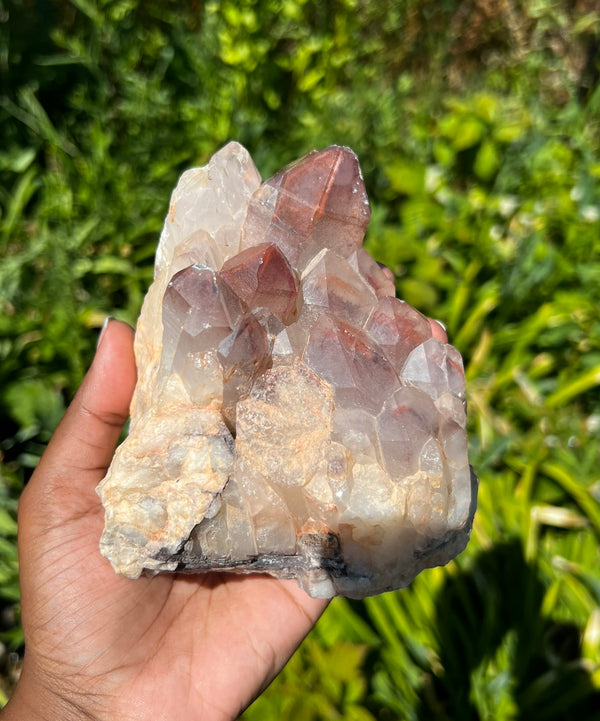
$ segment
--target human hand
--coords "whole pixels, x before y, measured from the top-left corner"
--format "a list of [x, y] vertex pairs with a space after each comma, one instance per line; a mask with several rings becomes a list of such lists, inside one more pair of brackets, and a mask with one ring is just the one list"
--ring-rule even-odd
[[[94, 362], [22, 496], [19, 508], [19, 543], [22, 615], [26, 652], [22, 675], [11, 701], [0, 714], [1, 720], [85, 719], [119, 721], [157, 721], [235, 718], [271, 681], [324, 610], [326, 602], [309, 598], [293, 581], [281, 581], [266, 576], [213, 573], [194, 576], [161, 575], [133, 581], [115, 574], [97, 548], [103, 524], [103, 510], [94, 489], [106, 472], [127, 415], [136, 376], [131, 328], [113, 320], [102, 335]], [[446, 334], [438, 323], [431, 321], [433, 335], [445, 343]]]
[[94, 489], [107, 470], [127, 414], [136, 376], [131, 329], [118, 321], [110, 321], [102, 335], [93, 364], [23, 494], [19, 505], [19, 544], [22, 617], [26, 649], [23, 672], [12, 699], [0, 715], [1, 721], [16, 719], [72, 721], [82, 719], [121, 721], [221, 720], [235, 718], [272, 680], [324, 610], [326, 602], [308, 597], [294, 581], [281, 581], [267, 576], [214, 573], [192, 576], [161, 575], [130, 580], [116, 574], [97, 549], [103, 525], [103, 509]]

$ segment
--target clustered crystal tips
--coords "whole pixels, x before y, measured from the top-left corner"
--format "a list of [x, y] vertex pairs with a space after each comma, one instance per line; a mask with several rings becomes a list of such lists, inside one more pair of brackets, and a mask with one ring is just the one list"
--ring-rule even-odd
[[98, 489], [106, 512], [101, 550], [117, 571], [135, 579], [142, 572], [202, 572], [212, 570], [267, 573], [282, 578], [295, 578], [308, 593], [319, 598], [340, 594], [358, 598], [407, 585], [422, 569], [445, 563], [463, 549], [470, 533], [477, 487], [467, 459], [464, 370], [459, 352], [433, 337], [429, 320], [395, 296], [394, 281], [361, 246], [371, 213], [358, 161], [351, 149], [337, 146], [309, 154], [263, 183], [245, 148], [232, 142], [214, 155], [207, 166], [185, 172], [174, 192], [157, 252], [155, 278], [142, 309], [136, 336], [138, 375], [129, 434]]

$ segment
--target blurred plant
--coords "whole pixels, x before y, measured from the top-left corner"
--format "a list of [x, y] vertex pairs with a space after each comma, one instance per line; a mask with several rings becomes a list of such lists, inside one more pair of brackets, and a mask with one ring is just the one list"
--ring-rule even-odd
[[[0, 125], [0, 309], [0, 601], [17, 602], [15, 500], [92, 357], [97, 331], [108, 313], [133, 323], [152, 274], [152, 258], [171, 190], [181, 169], [204, 162], [225, 141], [234, 137], [247, 146], [265, 176], [312, 148], [334, 143], [351, 145], [360, 157], [373, 209], [367, 247], [396, 272], [398, 293], [425, 312], [443, 320], [465, 358], [469, 395], [472, 461], [481, 479], [480, 502], [471, 545], [455, 564], [423, 573], [408, 590], [357, 603], [337, 599], [283, 674], [247, 713], [248, 718], [549, 718], [592, 718], [600, 686], [599, 552], [600, 307], [600, 92], [598, 88], [600, 20], [595, 1], [384, 0], [380, 2], [295, 0], [188, 0], [0, 0]], [[18, 624], [4, 640], [20, 644]]]

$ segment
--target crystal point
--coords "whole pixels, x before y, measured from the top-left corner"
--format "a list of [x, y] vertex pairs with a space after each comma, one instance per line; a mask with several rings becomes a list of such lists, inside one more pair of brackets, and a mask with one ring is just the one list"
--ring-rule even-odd
[[226, 570], [241, 573], [261, 572], [294, 579], [315, 598], [342, 594], [357, 598], [405, 586], [424, 568], [445, 563], [465, 547], [472, 523], [477, 485], [467, 459], [464, 370], [457, 350], [433, 338], [428, 319], [394, 296], [394, 279], [361, 248], [370, 210], [358, 161], [352, 150], [338, 146], [312, 152], [262, 183], [246, 149], [232, 142], [215, 154], [206, 167], [185, 172], [174, 193], [157, 252], [154, 281], [145, 300], [136, 334], [138, 381], [132, 403], [130, 430], [98, 488], [105, 510], [105, 527], [99, 547], [117, 571], [134, 579], [142, 573]]
[[225, 263], [220, 272], [220, 276], [233, 292], [250, 308], [266, 307], [283, 322], [292, 322], [297, 314], [295, 311], [298, 293], [298, 281], [286, 258], [275, 245], [263, 244], [246, 249]]
[[348, 257], [361, 246], [370, 215], [370, 208], [356, 155], [348, 147], [332, 146], [321, 152], [313, 151], [267, 180], [249, 202], [247, 220], [242, 233], [242, 247], [265, 242], [273, 243], [280, 247], [294, 268], [300, 271], [311, 258], [324, 247], [330, 248], [343, 257]]

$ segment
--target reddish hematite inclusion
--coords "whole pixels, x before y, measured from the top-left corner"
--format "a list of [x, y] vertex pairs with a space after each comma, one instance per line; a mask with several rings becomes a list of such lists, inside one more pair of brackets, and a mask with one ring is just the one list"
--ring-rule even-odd
[[207, 167], [185, 172], [174, 194], [157, 253], [156, 275], [140, 316], [136, 344], [139, 379], [133, 403], [130, 432], [99, 488], [107, 517], [100, 548], [118, 571], [133, 578], [143, 572], [228, 570], [242, 573], [265, 572], [283, 578], [296, 578], [306, 591], [319, 598], [342, 594], [357, 598], [404, 586], [422, 569], [447, 562], [466, 545], [475, 508], [476, 482], [467, 460], [464, 370], [457, 350], [434, 339], [428, 319], [395, 296], [394, 282], [361, 246], [371, 213], [358, 161], [351, 149], [335, 146], [311, 153], [262, 183], [246, 150], [232, 142], [212, 157]]

